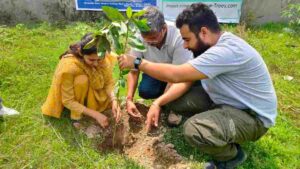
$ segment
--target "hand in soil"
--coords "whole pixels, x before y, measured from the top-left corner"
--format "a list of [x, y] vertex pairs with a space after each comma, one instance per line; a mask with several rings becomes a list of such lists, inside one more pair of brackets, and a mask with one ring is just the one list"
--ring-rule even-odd
[[104, 115], [100, 113], [99, 113], [98, 117], [96, 119], [98, 123], [99, 123], [101, 127], [106, 128], [109, 124], [108, 118]]
[[122, 113], [121, 115], [121, 110], [120, 106], [119, 106], [117, 101], [115, 99], [112, 104], [112, 110], [113, 116], [117, 124], [120, 120], [121, 118]]
[[147, 114], [146, 127], [146, 131], [148, 132], [150, 131], [152, 126], [158, 127], [158, 123], [160, 111], [161, 109], [158, 105], [154, 104], [152, 105], [151, 106]]
[[134, 103], [132, 102], [134, 101], [128, 100], [127, 99], [126, 108], [127, 106], [127, 111], [129, 115], [135, 118], [141, 118], [142, 116], [141, 114]]
[[[101, 142], [99, 146], [100, 151], [104, 152], [115, 151], [121, 153], [125, 153], [129, 158], [134, 160], [146, 168], [172, 168], [183, 169], [189, 168], [188, 166], [178, 167], [179, 164], [183, 163], [181, 155], [176, 152], [174, 145], [163, 142], [163, 133], [165, 133], [163, 125], [156, 129], [158, 130], [151, 130], [151, 132], [146, 134], [145, 129], [146, 127], [144, 121], [146, 117], [147, 113], [151, 114], [155, 112], [159, 115], [159, 107], [152, 106], [150, 112], [148, 107], [142, 104], [136, 103], [136, 108], [138, 109], [142, 116], [139, 121], [135, 118], [127, 113], [123, 115], [122, 120], [116, 125], [111, 125], [104, 130], [101, 130], [99, 135], [101, 136]], [[86, 133], [88, 137], [94, 137], [98, 136], [98, 133], [96, 133], [95, 126], [86, 129]], [[106, 112], [106, 114], [113, 114], [110, 112]]]

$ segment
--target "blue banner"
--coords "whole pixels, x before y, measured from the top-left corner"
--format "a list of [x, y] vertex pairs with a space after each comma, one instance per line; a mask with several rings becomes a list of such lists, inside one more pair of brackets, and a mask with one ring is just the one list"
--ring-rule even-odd
[[76, 4], [76, 10], [84, 10], [101, 11], [101, 6], [110, 6], [118, 9], [121, 11], [125, 11], [129, 5], [135, 11], [143, 10], [142, 9], [147, 6], [156, 6], [162, 11], [164, 15], [166, 20], [174, 21], [179, 13], [183, 11], [185, 8], [193, 3], [201, 2], [207, 4], [215, 13], [217, 17], [219, 22], [224, 23], [239, 23], [241, 14], [243, 0], [75, 0]]
[[131, 6], [134, 11], [137, 11], [142, 9], [146, 6], [157, 6], [157, 0], [75, 0], [76, 4], [76, 9], [79, 10], [91, 10], [95, 11], [99, 10], [100, 11], [102, 6], [109, 6], [114, 7], [122, 11], [125, 11], [129, 5], [130, 6]]

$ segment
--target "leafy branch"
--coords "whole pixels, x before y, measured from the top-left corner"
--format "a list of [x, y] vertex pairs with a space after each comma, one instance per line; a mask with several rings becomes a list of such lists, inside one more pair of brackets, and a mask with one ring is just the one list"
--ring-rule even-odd
[[282, 15], [282, 17], [287, 18], [289, 21], [290, 26], [291, 26], [297, 30], [298, 31], [299, 31], [300, 21], [300, 4], [289, 4], [285, 10], [281, 13]]
[[[134, 13], [133, 12], [131, 7], [127, 8], [125, 16], [121, 13], [115, 8], [107, 6], [103, 6], [102, 9], [106, 16], [109, 22], [109, 24], [104, 25], [99, 31], [94, 32], [94, 38], [83, 48], [87, 49], [91, 47], [96, 45], [98, 50], [98, 56], [104, 57], [106, 52], [114, 51], [118, 55], [126, 53], [129, 48], [133, 49], [137, 51], [144, 52], [146, 49], [141, 40], [135, 36], [138, 30], [143, 31], [149, 31], [149, 27], [147, 23], [147, 19], [139, 19], [145, 12], [144, 10]], [[125, 88], [126, 80], [124, 77], [130, 70], [119, 70], [119, 76], [115, 86], [115, 94], [119, 103], [121, 103], [120, 90], [121, 87]]]
[[[125, 16], [121, 13], [115, 8], [107, 6], [103, 6], [102, 9], [106, 16], [106, 24], [102, 25], [100, 29], [93, 34], [94, 38], [87, 44], [83, 47], [87, 49], [96, 45], [98, 50], [97, 52], [99, 57], [103, 58], [106, 52], [114, 51], [118, 55], [126, 53], [130, 48], [145, 53], [146, 49], [142, 42], [139, 38], [135, 36], [138, 31], [146, 32], [150, 30], [150, 27], [148, 26], [147, 19], [140, 19], [142, 15], [146, 14], [144, 10], [134, 13], [133, 12], [131, 7], [127, 8]], [[114, 93], [117, 99], [119, 105], [125, 101], [125, 97], [121, 98], [120, 93], [120, 88], [125, 88], [126, 84], [126, 80], [124, 76], [129, 73], [129, 70], [119, 70], [117, 82], [116, 81]], [[116, 125], [114, 127], [114, 134], [115, 136]], [[114, 144], [114, 136], [113, 137], [113, 146]]]

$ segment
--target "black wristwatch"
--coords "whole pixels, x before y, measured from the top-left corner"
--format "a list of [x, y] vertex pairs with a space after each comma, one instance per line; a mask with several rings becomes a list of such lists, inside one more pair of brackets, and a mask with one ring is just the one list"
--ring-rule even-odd
[[142, 59], [141, 57], [136, 57], [134, 61], [134, 67], [137, 71], [139, 68], [140, 63], [141, 65]]

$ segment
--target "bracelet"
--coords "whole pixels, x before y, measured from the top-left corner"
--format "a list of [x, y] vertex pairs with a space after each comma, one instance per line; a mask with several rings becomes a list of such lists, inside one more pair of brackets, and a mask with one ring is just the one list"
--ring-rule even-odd
[[126, 97], [126, 102], [129, 101], [133, 101], [133, 98], [131, 97]]

